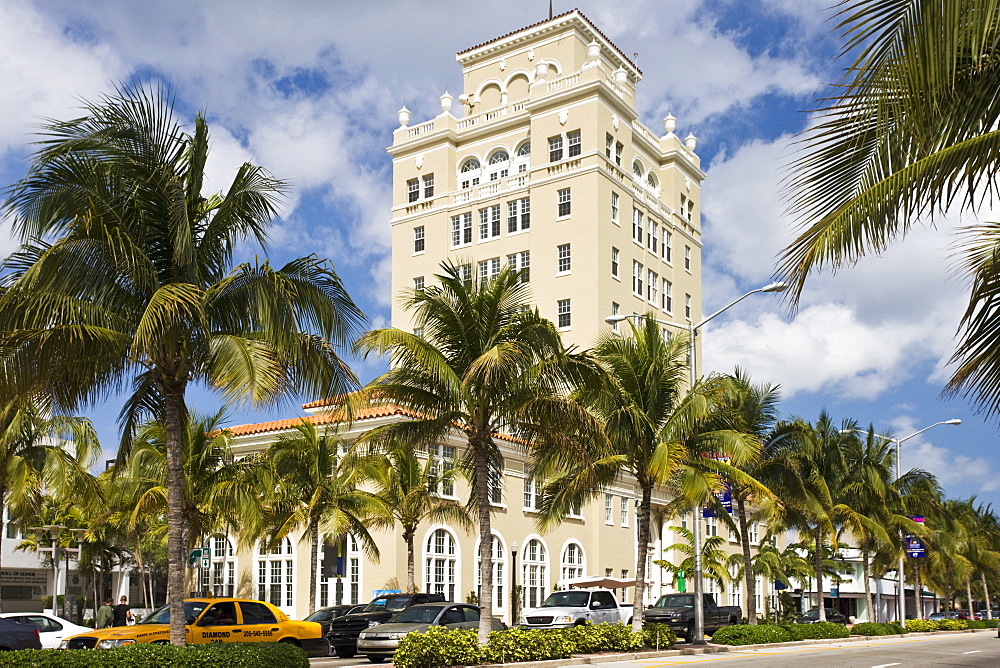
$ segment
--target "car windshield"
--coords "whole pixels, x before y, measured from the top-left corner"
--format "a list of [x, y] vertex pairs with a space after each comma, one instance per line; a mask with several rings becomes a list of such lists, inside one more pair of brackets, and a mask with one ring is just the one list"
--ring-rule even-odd
[[693, 595], [664, 595], [659, 598], [653, 607], [660, 608], [693, 608]]
[[392, 623], [432, 624], [442, 609], [440, 606], [414, 606], [398, 613], [388, 621]]
[[405, 608], [409, 599], [406, 597], [380, 597], [368, 604], [364, 611], [367, 612], [397, 611]]
[[[169, 624], [170, 618], [170, 609], [169, 605], [165, 605], [156, 610], [146, 617], [138, 622], [138, 624]], [[184, 602], [184, 618], [190, 623], [199, 616], [205, 608], [207, 604], [201, 601], [187, 602]]]
[[306, 617], [303, 621], [311, 621], [315, 622], [330, 621], [334, 615], [334, 612], [330, 610], [318, 610]]
[[551, 594], [543, 603], [541, 607], [586, 607], [589, 599], [589, 592], [573, 591], [563, 591]]

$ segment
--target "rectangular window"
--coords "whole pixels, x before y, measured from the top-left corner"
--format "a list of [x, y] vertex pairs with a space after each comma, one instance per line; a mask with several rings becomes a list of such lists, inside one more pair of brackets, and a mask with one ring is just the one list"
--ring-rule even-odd
[[605, 523], [609, 525], [613, 525], [613, 495], [605, 492]]
[[615, 149], [615, 161], [616, 165], [620, 167], [622, 159], [623, 145], [621, 142], [616, 142]]
[[[501, 465], [501, 470], [497, 476], [491, 476], [489, 483], [489, 495], [490, 503], [494, 505], [502, 505], [503, 501], [503, 478], [504, 478]], [[494, 555], [495, 557], [500, 555]]]
[[581, 131], [578, 130], [567, 133], [567, 151], [568, 157], [574, 157], [580, 155], [582, 151], [581, 135]]
[[729, 606], [741, 606], [741, 587], [735, 582], [738, 576], [739, 568], [736, 564], [731, 564], [729, 567], [730, 585], [730, 597]]
[[686, 218], [690, 223], [693, 219], [693, 211], [694, 203], [692, 199], [689, 199], [687, 203], [686, 214]]
[[633, 241], [643, 247], [644, 236], [643, 223], [643, 215], [641, 211], [636, 208], [633, 208]]
[[672, 283], [664, 278], [662, 284], [662, 309], [668, 313], [672, 313]]
[[686, 271], [691, 272], [692, 263], [691, 256], [691, 250], [690, 246], [685, 246], [684, 257], [684, 268]]
[[548, 138], [549, 152], [549, 158], [550, 162], [555, 162], [561, 160], [563, 157], [563, 139], [561, 135]]
[[[628, 590], [627, 586], [620, 589], [620, 599], [621, 603], [627, 603]], [[621, 579], [627, 580], [629, 571], [628, 569], [621, 569]]]
[[472, 280], [472, 264], [463, 264], [458, 267], [459, 272], [459, 276], [462, 281], [467, 284], [471, 284]]
[[685, 318], [690, 321], [692, 317], [692, 311], [691, 294], [685, 294]]
[[747, 528], [749, 542], [752, 544], [757, 544], [759, 540], [758, 527], [758, 523], [748, 523]]
[[653, 220], [652, 218], [648, 218], [647, 223], [648, 227], [647, 232], [647, 247], [649, 251], [658, 256], [659, 227]]
[[432, 174], [428, 174], [423, 177], [423, 194], [425, 198], [432, 198], [434, 195], [434, 177], [433, 172]]
[[619, 195], [615, 192], [611, 192], [611, 218], [613, 223], [619, 224]]
[[487, 240], [499, 237], [500, 233], [500, 204], [491, 206], [479, 210], [479, 240]]
[[633, 261], [633, 293], [641, 298], [644, 296], [643, 291], [643, 265], [637, 261]]
[[414, 286], [414, 290], [417, 291], [423, 290], [425, 286], [425, 276], [420, 276], [413, 279]]
[[480, 284], [482, 283], [495, 278], [500, 272], [500, 258], [498, 257], [478, 262], [478, 267]]
[[533, 477], [529, 477], [529, 466], [525, 463], [524, 468], [525, 474], [523, 492], [523, 506], [525, 510], [536, 510], [536, 503], [538, 492], [538, 485]]
[[529, 267], [530, 261], [530, 251], [523, 251], [507, 255], [507, 264], [514, 269], [521, 272], [521, 283], [528, 283], [530, 276], [530, 271]]
[[420, 191], [420, 180], [415, 178], [407, 180], [407, 201], [410, 203], [415, 202], [419, 199]]
[[451, 247], [453, 248], [472, 243], [472, 217], [471, 212], [467, 212], [451, 217]]
[[611, 272], [613, 277], [619, 278], [619, 249], [612, 247], [611, 250]]
[[647, 301], [655, 306], [657, 303], [657, 293], [659, 281], [658, 274], [649, 269], [647, 276]]
[[[620, 307], [618, 303], [612, 301], [611, 315], [619, 315], [620, 311]], [[619, 322], [616, 321], [611, 324], [612, 331], [617, 334], [619, 331]]]
[[557, 273], [568, 273], [571, 269], [571, 244], [562, 244], [557, 247]]
[[606, 156], [609, 161], [612, 159], [612, 155], [614, 146], [614, 137], [610, 134], [606, 134], [606, 145], [605, 150]]
[[571, 299], [564, 299], [557, 302], [557, 326], [560, 328], [567, 328], [571, 326]]
[[620, 497], [620, 516], [621, 526], [625, 527], [629, 527], [629, 502], [630, 500], [626, 497]]
[[414, 253], [424, 252], [425, 248], [425, 226], [418, 226], [414, 228]]
[[419, 338], [423, 338], [424, 332], [424, 328], [422, 327], [415, 327], [413, 331], [414, 336], [415, 336]]
[[665, 262], [672, 265], [672, 235], [665, 227], [662, 232], [662, 255]]
[[433, 492], [438, 495], [450, 497], [454, 496], [454, 482], [450, 474], [454, 467], [455, 447], [431, 443], [428, 447], [428, 454], [430, 461], [428, 473], [428, 483]]
[[529, 198], [524, 198], [508, 202], [508, 234], [529, 229], [530, 225], [530, 205]]
[[558, 211], [557, 213], [558, 217], [563, 217], [571, 215], [571, 189], [568, 188], [557, 190], [558, 200]]
[[714, 516], [705, 519], [706, 529], [706, 536], [713, 537], [718, 535], [718, 518]]

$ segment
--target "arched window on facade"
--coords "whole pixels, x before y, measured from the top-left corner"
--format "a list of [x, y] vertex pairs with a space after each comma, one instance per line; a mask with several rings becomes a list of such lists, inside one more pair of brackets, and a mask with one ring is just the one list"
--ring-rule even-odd
[[[493, 609], [498, 610], [506, 609], [505, 583], [506, 565], [506, 552], [500, 538], [494, 535], [492, 539], [493, 598]], [[478, 591], [482, 587], [481, 568], [481, 552], [477, 541], [476, 579]]]
[[214, 536], [206, 543], [210, 550], [210, 568], [202, 568], [202, 591], [217, 597], [234, 597], [236, 565], [232, 542], [225, 536]]
[[639, 160], [634, 160], [632, 167], [632, 171], [634, 176], [640, 179], [642, 179], [644, 175], [644, 170], [642, 165]]
[[346, 540], [346, 553], [343, 557], [343, 577], [327, 576], [323, 574], [324, 566], [323, 561], [323, 546], [319, 547], [317, 607], [322, 607], [349, 603], [354, 604], [360, 603], [361, 569], [361, 556], [358, 542], [352, 534]]
[[293, 612], [294, 602], [294, 548], [290, 539], [285, 538], [273, 552], [269, 552], [264, 542], [259, 545], [257, 558], [256, 579], [258, 599], [268, 602], [280, 608], [289, 615]]
[[530, 158], [531, 148], [530, 141], [524, 141], [517, 149], [513, 159], [514, 171], [519, 174], [527, 172], [530, 166]]
[[584, 576], [584, 553], [582, 547], [576, 543], [568, 543], [564, 549], [561, 558], [561, 578], [563, 581]]
[[443, 594], [448, 601], [455, 601], [457, 583], [458, 563], [456, 543], [453, 535], [444, 528], [433, 531], [428, 538], [425, 551], [425, 592]]
[[494, 181], [509, 176], [510, 161], [508, 151], [501, 149], [494, 152], [489, 158], [488, 177], [488, 181]]
[[522, 569], [523, 605], [527, 608], [535, 608], [540, 606], [547, 594], [547, 555], [544, 545], [537, 539], [532, 539], [525, 545], [522, 555]]
[[480, 184], [481, 165], [477, 157], [471, 157], [461, 164], [460, 171], [460, 184], [462, 189], [466, 189]]

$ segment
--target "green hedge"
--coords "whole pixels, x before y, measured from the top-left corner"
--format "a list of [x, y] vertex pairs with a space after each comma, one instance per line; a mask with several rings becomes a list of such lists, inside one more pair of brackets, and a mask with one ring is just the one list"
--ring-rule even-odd
[[721, 628], [712, 635], [712, 643], [726, 645], [744, 645], [765, 644], [787, 642], [793, 639], [790, 633], [782, 626], [771, 624], [765, 625], [732, 625]]
[[989, 620], [983, 620], [984, 628], [998, 628], [998, 624], [1000, 624], [1000, 620], [994, 619]]
[[828, 639], [845, 638], [849, 637], [850, 633], [845, 625], [832, 622], [818, 622], [810, 624], [787, 624], [782, 626], [789, 632], [793, 640], [818, 639]]
[[938, 621], [913, 619], [906, 621], [906, 627], [909, 632], [928, 632], [938, 630]]
[[310, 662], [302, 648], [286, 643], [268, 642], [264, 643], [232, 643], [197, 645], [182, 647], [154, 644], [141, 644], [106, 650], [27, 650], [0, 652], [0, 667], [37, 668], [147, 668], [165, 666], [185, 668], [202, 668], [206, 666], [239, 666], [243, 668], [273, 668], [277, 666], [293, 668], [308, 668]]
[[937, 621], [937, 630], [964, 630], [969, 628], [968, 621], [959, 619], [946, 619]]
[[876, 636], [881, 636], [905, 634], [907, 630], [895, 624], [887, 623], [864, 622], [854, 625], [850, 630], [851, 635]]
[[393, 658], [395, 664], [403, 668], [422, 668], [457, 665], [474, 665], [482, 663], [506, 663], [566, 659], [573, 655], [610, 651], [628, 652], [637, 650], [647, 645], [655, 648], [658, 639], [660, 649], [669, 649], [676, 641], [676, 636], [663, 624], [648, 625], [639, 633], [633, 632], [630, 627], [622, 624], [589, 624], [568, 629], [548, 630], [515, 628], [490, 633], [487, 646], [479, 647], [475, 631], [451, 630], [433, 626], [427, 633], [410, 633], [400, 640]]

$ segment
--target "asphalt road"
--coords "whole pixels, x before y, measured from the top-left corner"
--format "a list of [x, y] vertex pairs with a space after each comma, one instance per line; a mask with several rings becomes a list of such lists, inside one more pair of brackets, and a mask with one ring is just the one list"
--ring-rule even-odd
[[[995, 668], [1000, 665], [1000, 639], [993, 630], [987, 632], [886, 639], [876, 639], [843, 643], [740, 650], [725, 653], [689, 656], [674, 656], [636, 661], [594, 663], [588, 665], [598, 668], [661, 668], [669, 666], [710, 665], [719, 668], [753, 667], [758, 668], [800, 668], [804, 666], [844, 668], [916, 668], [950, 666], [966, 668], [984, 667]], [[311, 665], [319, 668], [374, 667], [361, 655], [352, 659], [324, 658], [311, 660]]]

